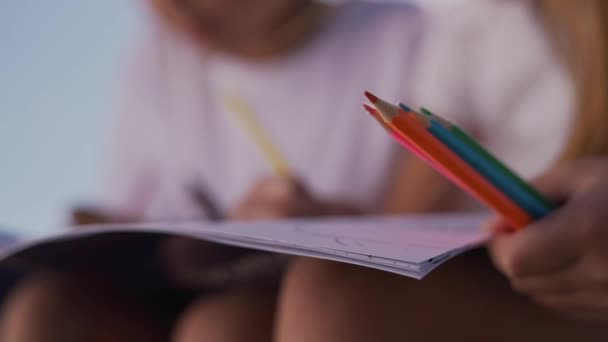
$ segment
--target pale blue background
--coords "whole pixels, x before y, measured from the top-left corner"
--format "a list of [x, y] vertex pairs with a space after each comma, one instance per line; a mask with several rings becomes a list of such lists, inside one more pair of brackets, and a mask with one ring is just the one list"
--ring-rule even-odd
[[47, 232], [53, 227], [59, 227], [65, 220], [64, 215], [69, 205], [89, 200], [98, 191], [99, 161], [111, 110], [116, 75], [123, 58], [127, 44], [132, 41], [140, 23], [141, 4], [132, 0], [1, 0], [0, 5], [0, 223], [27, 235]]
[[[98, 193], [102, 152], [108, 127], [117, 75], [127, 47], [142, 26], [142, 0], [0, 0], [0, 226], [10, 227], [13, 231], [27, 235], [38, 235], [59, 227], [67, 219], [63, 216], [71, 205], [88, 201]], [[426, 5], [440, 3], [453, 3], [457, 0], [421, 0]]]

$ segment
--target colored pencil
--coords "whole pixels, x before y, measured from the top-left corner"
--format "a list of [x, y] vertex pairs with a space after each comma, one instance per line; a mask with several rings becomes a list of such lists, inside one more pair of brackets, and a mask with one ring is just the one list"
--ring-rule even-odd
[[501, 214], [514, 228], [519, 229], [531, 222], [531, 217], [521, 208], [484, 178], [474, 169], [426, 130], [419, 119], [400, 110], [396, 107], [366, 91], [366, 96], [374, 105], [385, 121], [390, 123], [410, 144], [425, 152], [435, 164], [440, 165], [449, 172], [445, 175], [459, 180], [458, 184], [466, 191]]
[[224, 104], [230, 113], [231, 112], [237, 121], [249, 135], [251, 139], [258, 147], [277, 176], [286, 177], [290, 176], [290, 169], [287, 160], [276, 146], [257, 120], [257, 115], [250, 106], [246, 104], [244, 100], [240, 96], [233, 94], [224, 98]]
[[535, 219], [541, 218], [549, 212], [549, 209], [545, 208], [542, 204], [538, 202], [503, 173], [497, 170], [493, 164], [484, 158], [468, 145], [466, 144], [450, 131], [438, 122], [433, 120], [428, 128], [430, 132], [481, 174], [522, 208]]
[[466, 140], [455, 134], [454, 129], [464, 132], [447, 120], [440, 117], [423, 108], [420, 113], [415, 112], [409, 107], [403, 104], [398, 105], [403, 110], [408, 110], [412, 113], [416, 114], [425, 123], [427, 130], [468, 163], [482, 175], [514, 201], [535, 219], [542, 218], [550, 212], [551, 208], [547, 206], [541, 201], [538, 200], [511, 177], [512, 173], [506, 173], [496, 166], [496, 163], [489, 159], [479, 152], [479, 148], [476, 148], [468, 142], [475, 142], [470, 138]]
[[393, 128], [389, 123], [385, 122], [383, 118], [375, 108], [367, 104], [362, 105], [381, 125], [393, 138], [406, 147], [411, 150], [420, 157], [425, 160], [428, 160], [429, 158], [424, 151], [418, 150], [417, 147], [413, 146], [402, 137], [400, 133]]
[[364, 103], [364, 108], [377, 120], [394, 139], [402, 145], [408, 150], [415, 155], [424, 161], [428, 163], [439, 172], [449, 179], [454, 183], [461, 186], [461, 181], [453, 175], [450, 171], [446, 169], [441, 165], [437, 164], [427, 153], [426, 151], [422, 150], [417, 146], [410, 143], [408, 139], [401, 133], [385, 121], [376, 109]]
[[374, 107], [370, 106], [370, 105], [365, 103], [363, 106], [366, 111], [390, 134], [392, 135], [396, 133], [394, 129], [387, 123], [384, 120], [379, 114]]
[[530, 208], [535, 214], [533, 216], [537, 219], [543, 217], [553, 210], [556, 206], [508, 167], [495, 157], [462, 129], [448, 120], [438, 116], [426, 109], [422, 107], [421, 112], [428, 116], [438, 120], [443, 126], [447, 128], [460, 140], [476, 153], [479, 157], [475, 158], [475, 164], [487, 170], [488, 173], [492, 173], [491, 177], [497, 177], [501, 179], [500, 182], [511, 191], [518, 193], [517, 197], [521, 198], [522, 202], [527, 203], [526, 207]]

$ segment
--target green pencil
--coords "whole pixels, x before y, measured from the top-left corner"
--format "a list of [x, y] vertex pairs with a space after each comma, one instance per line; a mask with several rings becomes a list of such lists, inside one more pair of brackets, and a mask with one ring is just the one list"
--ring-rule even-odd
[[552, 209], [556, 207], [555, 204], [550, 201], [505, 165], [495, 157], [482, 146], [478, 142], [459, 127], [445, 119], [437, 116], [425, 108], [421, 108], [421, 112], [426, 115], [435, 118], [440, 118], [439, 122], [445, 125], [461, 140], [472, 148], [484, 158], [490, 162], [501, 172], [511, 179], [537, 200], [547, 207]]

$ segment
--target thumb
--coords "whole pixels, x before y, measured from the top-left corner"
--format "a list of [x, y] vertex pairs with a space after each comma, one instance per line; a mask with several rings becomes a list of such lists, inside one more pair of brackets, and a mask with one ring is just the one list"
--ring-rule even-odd
[[555, 167], [533, 181], [532, 183], [539, 191], [555, 201], [562, 202], [576, 194], [584, 192], [596, 186], [598, 182], [606, 171], [605, 163], [597, 159], [587, 159], [576, 161]]
[[551, 169], [539, 177], [535, 178], [532, 182], [532, 184], [537, 190], [548, 198], [556, 202], [563, 202], [570, 197], [573, 192], [579, 188], [579, 185], [577, 180], [580, 176], [572, 165], [568, 163], [568, 165], [559, 166]]

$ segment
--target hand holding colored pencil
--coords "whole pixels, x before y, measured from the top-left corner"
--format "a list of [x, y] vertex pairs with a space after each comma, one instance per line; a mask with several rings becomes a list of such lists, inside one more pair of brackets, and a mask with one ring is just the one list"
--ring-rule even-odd
[[498, 213], [515, 229], [521, 229], [533, 221], [541, 218], [551, 212], [555, 206], [491, 154], [459, 127], [425, 109], [419, 113], [402, 104], [398, 107], [383, 100], [366, 91], [365, 96], [372, 102], [373, 107], [365, 104], [365, 109], [399, 142], [461, 188]]

